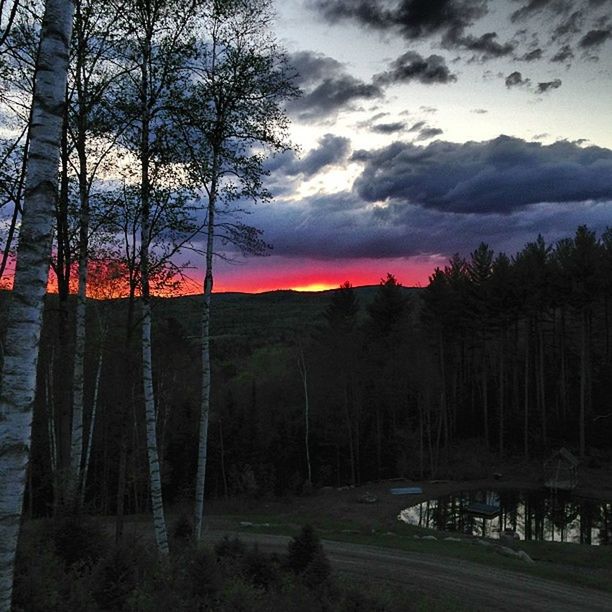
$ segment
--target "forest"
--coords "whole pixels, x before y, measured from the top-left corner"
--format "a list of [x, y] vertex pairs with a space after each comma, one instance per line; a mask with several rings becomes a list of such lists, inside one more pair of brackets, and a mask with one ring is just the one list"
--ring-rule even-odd
[[[566, 446], [594, 461], [609, 454], [610, 413], [606, 401], [610, 388], [609, 276], [612, 246], [608, 231], [600, 238], [583, 226], [573, 236], [548, 246], [540, 236], [511, 257], [480, 244], [467, 259], [457, 256], [432, 274], [427, 288], [404, 288], [391, 273], [376, 287], [353, 288], [348, 281], [337, 290], [313, 294], [278, 291], [259, 295], [215, 294], [211, 350], [213, 355], [211, 416], [208, 471], [209, 495], [301, 493], [305, 487], [338, 486], [401, 476], [418, 478], [447, 476], [453, 452], [467, 445], [503, 456], [544, 458], [551, 449]], [[130, 300], [93, 300], [88, 328], [85, 432], [92, 431], [86, 499], [91, 510], [105, 514], [116, 513], [122, 431], [128, 422], [126, 512], [140, 512], [148, 506], [143, 399], [138, 383], [139, 359], [136, 346], [128, 349], [132, 372], [116, 357]], [[153, 360], [162, 482], [168, 503], [191, 497], [196, 466], [198, 389], [199, 317], [201, 297], [157, 298], [153, 303]], [[34, 515], [51, 512], [55, 440], [48, 422], [61, 415], [59, 373], [52, 359], [60, 352], [58, 296], [48, 295], [35, 415], [31, 494]], [[119, 418], [126, 402], [128, 421]], [[69, 355], [75, 339], [68, 339]]]
[[[391, 271], [377, 286], [353, 287], [349, 280], [334, 290], [309, 295], [283, 290], [255, 295], [213, 292], [216, 259], [266, 255], [271, 250], [260, 230], [245, 223], [245, 203], [270, 201], [267, 161], [297, 149], [290, 140], [286, 104], [300, 96], [295, 71], [272, 32], [273, 8], [270, 0], [109, 0], [1, 0], [0, 64], [2, 131], [0, 142], [1, 279], [0, 506], [0, 612], [11, 610], [14, 583], [17, 609], [84, 609], [157, 609], [155, 577], [162, 566], [147, 565], [126, 552], [125, 522], [128, 515], [152, 515], [156, 557], [168, 559], [181, 536], [195, 544], [203, 538], [208, 500], [243, 496], [257, 499], [309, 495], [323, 487], [341, 487], [394, 478], [472, 478], [485, 460], [542, 459], [550, 450], [566, 445], [591, 465], [610, 460], [610, 302], [612, 291], [612, 229], [599, 236], [583, 225], [571, 236], [549, 244], [540, 235], [515, 254], [495, 253], [483, 242], [468, 257], [456, 256], [432, 273], [426, 288], [405, 287]], [[329, 565], [313, 532], [305, 527], [282, 563], [228, 541], [214, 552], [172, 558], [176, 581], [166, 594], [190, 585], [175, 609], [234, 609], [243, 595], [223, 591], [224, 584], [274, 592], [260, 609], [290, 609], [272, 598], [315, 598], [322, 609], [354, 609], [349, 592], [329, 581]], [[32, 590], [37, 550], [30, 533], [17, 553], [20, 527], [49, 519], [55, 550], [46, 561], [51, 569]], [[93, 582], [125, 566], [131, 581], [116, 598], [105, 591], [88, 600]], [[110, 539], [80, 519], [111, 516]], [[191, 508], [178, 529], [167, 522], [170, 507]], [[203, 270], [199, 295], [187, 295], [193, 266]], [[211, 575], [208, 592], [198, 592], [198, 571]], [[44, 579], [63, 585], [50, 596]], [[120, 548], [96, 549], [109, 539]], [[122, 579], [108, 579], [114, 590]]]

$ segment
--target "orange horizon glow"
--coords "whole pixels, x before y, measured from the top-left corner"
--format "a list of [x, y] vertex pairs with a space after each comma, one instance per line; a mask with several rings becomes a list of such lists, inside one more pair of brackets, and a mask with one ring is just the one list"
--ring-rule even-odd
[[[347, 280], [355, 287], [377, 285], [391, 272], [403, 286], [426, 286], [436, 266], [443, 266], [447, 259], [442, 256], [428, 256], [405, 258], [323, 260], [292, 259], [275, 256], [264, 258], [250, 258], [244, 264], [236, 265], [219, 262], [215, 271], [214, 293], [248, 293], [253, 294], [281, 290], [290, 290], [302, 292], [316, 292], [336, 289]], [[124, 298], [129, 296], [129, 287], [125, 270], [116, 264], [108, 264], [97, 262], [90, 269], [87, 296], [92, 299], [105, 299]], [[203, 294], [203, 273], [196, 269], [183, 279], [167, 278], [168, 284], [151, 285], [151, 295], [157, 297], [173, 297]], [[47, 292], [58, 294], [57, 279], [50, 271]], [[9, 272], [3, 280], [2, 288], [11, 289], [13, 275]], [[70, 294], [77, 292], [77, 273], [72, 275]]]

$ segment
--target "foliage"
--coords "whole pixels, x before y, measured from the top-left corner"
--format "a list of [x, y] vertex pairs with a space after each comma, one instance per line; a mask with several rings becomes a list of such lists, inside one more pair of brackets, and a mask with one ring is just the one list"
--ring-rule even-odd
[[288, 554], [287, 563], [289, 568], [295, 573], [299, 575], [309, 575], [310, 582], [317, 585], [324, 581], [329, 575], [329, 565], [325, 556], [319, 539], [311, 525], [305, 525], [297, 536], [288, 544]]
[[[158, 560], [147, 550], [137, 545], [114, 549], [86, 564], [67, 565], [53, 550], [52, 539], [46, 536], [43, 530], [29, 530], [20, 545], [15, 594], [15, 611], [22, 612], [76, 610], [87, 612], [116, 611], [151, 612], [168, 609], [187, 612], [198, 610], [261, 612], [308, 612], [330, 610], [362, 610], [360, 599], [372, 610], [399, 610], [400, 597], [390, 597], [388, 593], [368, 594], [333, 578], [322, 548], [312, 529], [307, 526], [288, 548], [288, 562], [284, 565], [277, 556], [265, 554], [256, 547], [248, 547], [239, 540], [225, 540], [217, 545], [214, 551], [203, 548], [188, 547], [164, 560]], [[102, 550], [109, 545], [101, 540], [97, 549]]]

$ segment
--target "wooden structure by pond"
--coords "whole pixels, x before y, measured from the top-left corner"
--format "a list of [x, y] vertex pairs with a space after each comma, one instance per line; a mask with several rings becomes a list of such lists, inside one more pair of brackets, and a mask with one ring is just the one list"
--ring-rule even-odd
[[569, 491], [576, 488], [578, 481], [577, 469], [580, 461], [568, 450], [564, 446], [551, 456], [544, 464], [544, 476], [545, 486], [553, 491], [560, 490]]

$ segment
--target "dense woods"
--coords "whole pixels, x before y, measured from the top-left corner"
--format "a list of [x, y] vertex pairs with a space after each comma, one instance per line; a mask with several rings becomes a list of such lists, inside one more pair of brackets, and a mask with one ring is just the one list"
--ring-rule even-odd
[[[424, 289], [405, 289], [390, 273], [378, 287], [354, 288], [348, 282], [335, 291], [312, 294], [277, 292], [259, 295], [221, 294], [212, 296], [217, 316], [210, 331], [213, 361], [207, 490], [211, 496], [301, 493], [315, 486], [338, 486], [397, 476], [442, 477], [460, 468], [467, 477], [479, 456], [540, 458], [563, 444], [596, 461], [609, 452], [608, 436], [611, 420], [605, 399], [610, 389], [609, 268], [609, 233], [599, 238], [582, 226], [574, 236], [548, 246], [540, 236], [511, 258], [481, 245], [466, 259], [455, 255], [444, 269], [437, 269]], [[85, 497], [86, 507], [95, 513], [114, 514], [117, 509], [116, 488], [120, 473], [122, 430], [127, 426], [125, 512], [144, 512], [148, 507], [144, 402], [137, 378], [139, 356], [134, 354], [135, 370], [127, 374], [119, 356], [128, 299], [90, 302], [86, 362], [85, 431], [93, 437]], [[192, 500], [197, 456], [200, 340], [198, 334], [201, 297], [153, 299], [153, 378], [155, 382], [161, 477], [167, 504]], [[49, 514], [53, 508], [53, 424], [58, 415], [51, 382], [57, 350], [57, 296], [48, 295], [37, 398], [28, 508], [35, 515]], [[126, 401], [129, 409], [126, 421], [119, 407]], [[95, 429], [90, 414], [96, 405]]]

